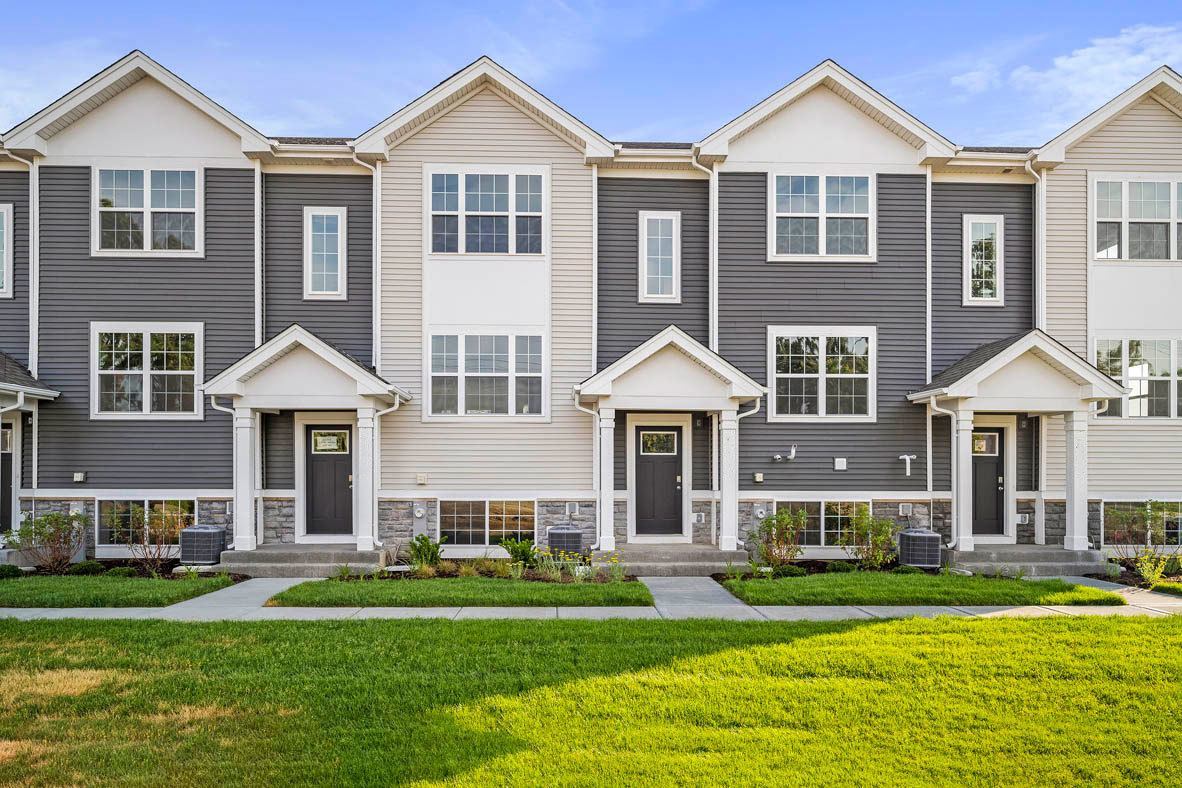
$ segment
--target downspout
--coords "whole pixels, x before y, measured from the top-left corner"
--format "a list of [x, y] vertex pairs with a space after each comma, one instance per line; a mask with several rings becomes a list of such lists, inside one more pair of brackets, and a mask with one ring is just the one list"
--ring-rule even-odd
[[[4, 154], [16, 161], [27, 166], [29, 170], [29, 194], [30, 208], [28, 249], [29, 259], [29, 370], [34, 377], [38, 375], [39, 327], [39, 227], [40, 223], [39, 198], [39, 168], [32, 159], [24, 159], [5, 149]], [[34, 453], [37, 446], [34, 442]]]
[[1031, 162], [1028, 158], [1024, 163], [1024, 169], [1035, 181], [1036, 186], [1035, 195], [1035, 205], [1036, 215], [1034, 224], [1037, 237], [1034, 247], [1035, 256], [1033, 277], [1034, 293], [1035, 328], [1046, 331], [1044, 274], [1045, 258], [1045, 178], [1036, 172], [1032, 166]]
[[711, 510], [711, 523], [712, 527], [711, 538], [711, 544], [718, 545], [718, 528], [717, 514], [720, 506], [719, 471], [718, 413], [711, 413], [711, 441], [712, 445], [711, 460], [711, 483], [712, 487]]
[[372, 521], [374, 525], [374, 545], [383, 548], [385, 543], [377, 539], [377, 517], [378, 513], [376, 504], [377, 498], [377, 491], [380, 487], [380, 477], [378, 472], [380, 468], [380, 455], [381, 451], [380, 442], [381, 433], [380, 428], [380, 420], [382, 416], [398, 410], [402, 401], [400, 395], [395, 394], [395, 401], [393, 406], [377, 412], [374, 417], [378, 440], [374, 440], [374, 457], [370, 459], [373, 464], [375, 493], [374, 502], [374, 511]]
[[[597, 506], [602, 499], [602, 479], [599, 468], [598, 447], [598, 413], [594, 410], [581, 405], [579, 401], [579, 393], [577, 389], [572, 389], [572, 399], [575, 409], [591, 415], [592, 419], [593, 451], [593, 485], [596, 492]], [[598, 511], [597, 518], [596, 537], [594, 543], [588, 548], [593, 552], [599, 549], [601, 537], [598, 526]]]
[[939, 407], [936, 400], [936, 396], [932, 395], [929, 399], [929, 406], [932, 411], [949, 416], [951, 420], [950, 457], [951, 492], [952, 540], [945, 546], [949, 549], [954, 549], [958, 542], [960, 523], [957, 515], [956, 498], [957, 486], [956, 482], [957, 468], [957, 461], [956, 440], [958, 421], [955, 411]]
[[262, 345], [264, 333], [263, 292], [264, 284], [264, 243], [263, 239], [264, 217], [261, 160], [256, 158], [254, 162], [254, 199], [255, 203], [254, 218], [254, 246], [255, 260], [254, 283], [255, 290], [254, 297], [255, 315], [254, 344], [256, 348]]
[[0, 414], [6, 413], [21, 408], [25, 402], [25, 392], [20, 390], [17, 394], [17, 399], [15, 404], [0, 408]]
[[690, 163], [696, 168], [706, 173], [708, 177], [709, 207], [709, 302], [708, 329], [710, 349], [717, 353], [719, 345], [718, 328], [718, 226], [717, 218], [718, 208], [716, 164], [709, 169], [698, 162], [695, 154], [691, 154]]
[[353, 150], [352, 155], [353, 162], [371, 171], [371, 299], [372, 309], [371, 364], [379, 376], [381, 375], [380, 360], [381, 277], [381, 243], [380, 210], [381, 202], [380, 161], [377, 166], [366, 163]]

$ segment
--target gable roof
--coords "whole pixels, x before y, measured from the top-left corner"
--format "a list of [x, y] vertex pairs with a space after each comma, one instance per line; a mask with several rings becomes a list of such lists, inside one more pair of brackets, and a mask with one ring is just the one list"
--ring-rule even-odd
[[755, 399], [766, 393], [766, 388], [676, 326], [670, 325], [576, 387], [576, 391], [582, 396], [606, 396], [611, 394], [611, 386], [615, 380], [667, 347], [674, 347], [731, 386], [731, 398]]
[[46, 142], [56, 134], [112, 99], [144, 78], [154, 79], [202, 112], [241, 138], [243, 152], [263, 152], [272, 150], [268, 138], [140, 51], [134, 50], [35, 114], [23, 121], [3, 135], [4, 148], [16, 151], [41, 155], [46, 154]]
[[358, 393], [387, 398], [393, 395], [404, 401], [411, 401], [411, 395], [380, 377], [371, 369], [341, 350], [298, 324], [292, 324], [278, 334], [223, 370], [202, 386], [203, 394], [219, 396], [241, 395], [242, 389], [241, 384], [297, 348], [305, 348], [356, 381], [358, 385]]
[[429, 123], [453, 105], [487, 86], [495, 87], [507, 96], [516, 106], [543, 123], [569, 142], [581, 145], [588, 159], [610, 159], [614, 152], [612, 143], [487, 56], [482, 56], [356, 138], [352, 143], [357, 154], [382, 155], [400, 139]]
[[1123, 386], [1046, 333], [1038, 329], [1032, 329], [979, 347], [971, 351], [937, 375], [922, 389], [907, 395], [910, 401], [926, 400], [932, 396], [955, 397], [969, 397], [975, 394], [976, 384], [1025, 353], [1032, 352], [1045, 362], [1091, 389], [1091, 395], [1080, 397], [1084, 399], [1103, 399], [1119, 397], [1126, 391]]
[[15, 358], [0, 350], [0, 390], [15, 393], [23, 392], [27, 395], [40, 399], [54, 399], [60, 394], [37, 379], [22, 365]]
[[823, 62], [696, 144], [700, 156], [711, 161], [725, 158], [730, 143], [770, 118], [819, 86], [824, 86], [841, 97], [922, 152], [922, 158], [951, 158], [956, 152], [955, 145], [830, 59]]
[[1153, 98], [1176, 114], [1182, 116], [1182, 76], [1168, 66], [1163, 65], [1107, 103], [1038, 149], [1035, 161], [1052, 165], [1064, 162], [1067, 150], [1077, 142], [1089, 135], [1146, 96]]

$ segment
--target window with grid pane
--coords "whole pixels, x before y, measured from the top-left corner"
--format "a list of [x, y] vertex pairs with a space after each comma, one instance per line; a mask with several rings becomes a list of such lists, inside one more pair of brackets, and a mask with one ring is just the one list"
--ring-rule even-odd
[[508, 241], [509, 235], [509, 175], [469, 174], [465, 176], [465, 251], [480, 253], [507, 253], [509, 249]]
[[100, 330], [95, 333], [94, 364], [96, 383], [94, 414], [195, 415], [199, 409], [200, 399], [196, 394], [198, 379], [198, 331], [194, 329], [181, 331], [121, 330]]
[[772, 183], [773, 238], [772, 247], [776, 256], [813, 256], [866, 257], [871, 254], [871, 180], [869, 176], [827, 176], [786, 174], [773, 176]]
[[431, 414], [483, 416], [512, 414], [528, 416], [543, 415], [544, 407], [543, 387], [544, 369], [543, 341], [541, 335], [431, 335], [430, 342]]
[[197, 170], [148, 169], [98, 169], [97, 174], [97, 218], [96, 251], [115, 251], [196, 252], [199, 246], [200, 220]]
[[858, 510], [868, 510], [869, 506], [867, 503], [855, 502], [839, 502], [829, 501], [824, 504], [823, 537], [823, 544], [828, 546], [839, 545], [842, 537], [851, 526]]
[[459, 168], [455, 171], [433, 172], [429, 173], [429, 224], [430, 246], [432, 254], [542, 254], [544, 250], [544, 220], [545, 200], [543, 175], [530, 173], [464, 171]]
[[1096, 180], [1092, 192], [1095, 242], [1094, 255], [1096, 260], [1162, 261], [1182, 258], [1182, 183], [1174, 179], [1167, 181], [1131, 176], [1118, 180], [1119, 175]]
[[121, 499], [99, 501], [96, 529], [96, 543], [101, 546], [125, 546], [139, 544], [179, 544], [179, 531], [196, 524], [196, 501], [191, 499]]
[[347, 266], [347, 209], [343, 207], [304, 207], [304, 299], [334, 298], [342, 299], [346, 297]]
[[488, 501], [488, 544], [493, 545], [498, 544], [505, 539], [533, 539], [535, 534], [535, 514], [533, 501]]
[[485, 501], [440, 501], [440, 535], [447, 545], [486, 545]]
[[964, 249], [963, 274], [963, 304], [967, 306], [975, 304], [998, 305], [1003, 302], [1004, 274], [1004, 216], [965, 215], [963, 219]]
[[818, 546], [822, 545], [821, 536], [821, 502], [817, 501], [807, 502], [777, 502], [776, 507], [778, 511], [784, 510], [794, 514], [799, 511], [805, 511], [807, 519], [804, 531], [800, 535], [799, 544], [805, 546]]
[[769, 326], [769, 337], [771, 342], [769, 378], [775, 382], [771, 408], [773, 417], [803, 417], [864, 418], [873, 416], [873, 397], [871, 389], [871, 378], [873, 371], [873, 329], [847, 334], [826, 333], [807, 328], [798, 333], [787, 327]]
[[1095, 342], [1096, 367], [1121, 383], [1131, 391], [1122, 398], [1107, 401], [1107, 409], [1101, 409], [1097, 415], [1104, 418], [1177, 418], [1182, 414], [1182, 341], [1152, 338], [1098, 338]]
[[681, 216], [679, 211], [639, 211], [639, 232], [640, 267], [638, 273], [640, 302], [675, 303], [680, 302], [680, 232]]
[[13, 204], [0, 204], [0, 296], [11, 296], [13, 292], [12, 286], [13, 268]]

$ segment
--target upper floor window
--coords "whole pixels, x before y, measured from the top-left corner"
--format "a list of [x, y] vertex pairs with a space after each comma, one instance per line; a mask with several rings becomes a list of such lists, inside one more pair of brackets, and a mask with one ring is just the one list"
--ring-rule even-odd
[[130, 255], [149, 253], [167, 256], [196, 256], [203, 253], [202, 210], [202, 189], [197, 170], [169, 169], [99, 169], [94, 170], [98, 188], [94, 191], [94, 216], [92, 220], [93, 253], [105, 255]]
[[547, 206], [545, 167], [495, 167], [438, 165], [425, 169], [425, 201], [429, 208], [427, 233], [432, 254], [509, 254], [540, 255], [544, 252]]
[[202, 400], [199, 390], [202, 379], [203, 359], [202, 340], [202, 323], [101, 323], [91, 323], [91, 417], [101, 419], [128, 418], [181, 419], [202, 418]]
[[543, 341], [540, 335], [437, 334], [430, 337], [430, 415], [435, 416], [516, 416], [535, 417], [543, 415], [545, 405], [543, 393], [544, 364]]
[[1177, 177], [1147, 176], [1128, 176], [1100, 173], [1093, 180], [1094, 258], [1099, 260], [1160, 261], [1182, 259], [1182, 184]]
[[639, 211], [639, 302], [680, 303], [681, 245], [681, 212]]
[[874, 258], [875, 236], [872, 176], [829, 176], [798, 174], [774, 174], [770, 180], [770, 196], [769, 247], [772, 251], [770, 258], [777, 260], [824, 259], [834, 261], [866, 261]]
[[876, 416], [876, 328], [872, 326], [841, 327], [835, 326], [768, 326], [768, 379], [772, 389], [768, 421], [874, 421]]
[[0, 297], [12, 297], [14, 293], [13, 284], [14, 270], [14, 239], [13, 218], [14, 208], [12, 204], [0, 204]]
[[304, 299], [344, 300], [347, 296], [346, 257], [346, 237], [347, 209], [343, 207], [304, 207]]
[[1109, 400], [1106, 409], [1102, 406], [1097, 416], [1108, 418], [1171, 418], [1182, 417], [1182, 340], [1142, 338], [1104, 338], [1096, 340], [1095, 354], [1096, 365], [1102, 372], [1119, 381], [1132, 391], [1120, 399]]
[[962, 276], [963, 288], [962, 305], [986, 305], [999, 306], [1004, 304], [1004, 217], [1000, 215], [967, 215], [963, 216], [963, 271]]

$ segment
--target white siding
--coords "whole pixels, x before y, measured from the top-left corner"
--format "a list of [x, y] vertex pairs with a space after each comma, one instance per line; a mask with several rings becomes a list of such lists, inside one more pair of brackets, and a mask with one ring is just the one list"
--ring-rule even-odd
[[[1050, 172], [1047, 202], [1047, 312], [1049, 332], [1081, 355], [1090, 358], [1088, 307], [1088, 174], [1090, 170], [1137, 172], [1182, 172], [1182, 119], [1150, 97], [1143, 99], [1068, 150], [1066, 163]], [[1179, 499], [1182, 495], [1182, 420], [1151, 422], [1092, 419], [1089, 431], [1089, 491], [1091, 498], [1136, 496]], [[1062, 495], [1065, 464], [1062, 419], [1051, 419], [1048, 424], [1046, 461], [1048, 493]], [[1147, 329], [1163, 315], [1147, 315], [1145, 325], [1129, 326], [1131, 337], [1139, 327]], [[1182, 339], [1182, 312], [1173, 311], [1174, 326]], [[1133, 277], [1154, 272], [1132, 265], [1126, 275]], [[1175, 293], [1172, 302], [1177, 303], [1182, 293]]]
[[[418, 472], [430, 475], [426, 491], [450, 490], [467, 492], [589, 490], [592, 486], [592, 417], [573, 408], [572, 387], [591, 375], [592, 271], [592, 168], [584, 164], [582, 154], [490, 89], [480, 91], [395, 147], [383, 169], [382, 375], [413, 393], [415, 400], [384, 419], [382, 426], [382, 488], [389, 491], [414, 488]], [[542, 164], [551, 166], [551, 419], [550, 423], [423, 422], [422, 359], [422, 282], [423, 262], [422, 164], [426, 162]]]

